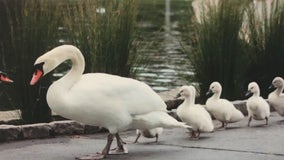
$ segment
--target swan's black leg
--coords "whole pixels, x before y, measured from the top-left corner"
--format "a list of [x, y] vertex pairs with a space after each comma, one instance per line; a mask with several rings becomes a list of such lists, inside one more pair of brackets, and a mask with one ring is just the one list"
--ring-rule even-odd
[[220, 130], [225, 128], [225, 122], [220, 122], [223, 124], [221, 126], [216, 129]]
[[267, 126], [268, 124], [268, 117], [265, 117], [266, 123]]
[[127, 148], [126, 147], [125, 148], [123, 144], [125, 143], [120, 137], [118, 133], [116, 133], [115, 136], [117, 140], [117, 147], [113, 149], [108, 153], [111, 154], [127, 154], [128, 152]]
[[141, 135], [140, 131], [137, 136], [137, 137], [133, 143], [138, 143], [138, 140]]
[[197, 132], [196, 138], [199, 139], [200, 135], [200, 131], [198, 129]]
[[156, 137], [155, 143], [158, 143], [158, 139], [159, 135], [157, 133], [155, 137]]
[[89, 155], [82, 157], [76, 157], [77, 160], [99, 160], [105, 158], [109, 151], [112, 143], [113, 139], [114, 136], [111, 134], [109, 134], [107, 138], [107, 143], [103, 150], [101, 151], [103, 152], [98, 152], [97, 154], [92, 156], [93, 155]]
[[248, 127], [250, 127], [251, 119], [252, 121], [252, 116], [250, 116], [249, 119], [248, 123]]

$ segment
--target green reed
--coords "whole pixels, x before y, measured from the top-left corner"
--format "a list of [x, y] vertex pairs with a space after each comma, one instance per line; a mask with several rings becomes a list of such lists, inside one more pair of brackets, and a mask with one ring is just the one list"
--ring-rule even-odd
[[216, 4], [205, 3], [199, 8], [205, 12], [202, 12], [200, 17], [201, 23], [196, 22], [194, 26], [195, 36], [191, 37], [192, 39], [194, 49], [189, 55], [195, 74], [195, 80], [199, 82], [201, 94], [203, 101], [206, 99], [205, 94], [208, 89], [211, 82], [218, 81], [223, 85], [223, 94], [225, 97], [230, 99], [238, 97], [241, 91], [242, 82], [241, 78], [243, 69], [245, 65], [243, 65], [243, 42], [239, 36], [239, 32], [242, 25], [245, 5], [244, 1], [236, 0], [223, 0]]
[[130, 76], [131, 72], [131, 68], [134, 64], [136, 57], [135, 49], [137, 46], [134, 39], [135, 33], [135, 26], [137, 11], [137, 0], [111, 0], [107, 1], [99, 0], [94, 1], [88, 0], [86, 1], [78, 1], [76, 5], [70, 5], [67, 7], [69, 11], [66, 16], [67, 28], [69, 31], [70, 38], [71, 43], [76, 44], [82, 51], [88, 62], [86, 68], [86, 72], [102, 72], [125, 76]]
[[276, 0], [272, 3], [270, 12], [267, 8], [269, 7], [266, 3], [262, 3], [263, 7], [259, 13], [255, 12], [256, 8], [254, 6], [250, 6], [247, 11], [248, 23], [248, 32], [247, 36], [248, 50], [248, 62], [249, 66], [246, 77], [248, 80], [252, 80], [257, 81], [262, 88], [262, 94], [266, 97], [269, 91], [268, 87], [271, 83], [272, 79], [276, 76], [284, 76], [283, 63], [284, 65], [284, 3], [280, 0]]

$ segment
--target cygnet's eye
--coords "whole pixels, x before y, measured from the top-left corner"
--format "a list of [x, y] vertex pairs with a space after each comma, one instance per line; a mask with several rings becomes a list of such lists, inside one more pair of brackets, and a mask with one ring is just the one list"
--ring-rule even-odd
[[254, 87], [251, 87], [250, 90], [254, 89]]

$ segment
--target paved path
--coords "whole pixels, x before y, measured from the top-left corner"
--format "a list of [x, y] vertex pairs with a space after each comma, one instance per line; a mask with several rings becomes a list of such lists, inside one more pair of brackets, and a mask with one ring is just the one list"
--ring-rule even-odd
[[[274, 113], [270, 118], [268, 126], [263, 126], [264, 121], [252, 121], [252, 127], [250, 128], [246, 127], [247, 121], [247, 116], [243, 121], [229, 125], [230, 128], [226, 130], [216, 131], [213, 133], [201, 134], [201, 139], [197, 141], [189, 139], [184, 129], [179, 129], [165, 130], [161, 137], [158, 144], [153, 144], [154, 139], [147, 139], [142, 136], [139, 140], [140, 144], [128, 144], [127, 147], [130, 153], [126, 155], [109, 155], [107, 159], [110, 160], [116, 159], [117, 160], [147, 160], [151, 159], [160, 160], [166, 160], [170, 159], [179, 160], [250, 160], [284, 160], [284, 122], [278, 122], [284, 118]], [[106, 142], [106, 134], [96, 134], [94, 135], [70, 136], [52, 138], [54, 139], [32, 140], [27, 140], [0, 144], [0, 160], [74, 160], [74, 157], [94, 153], [101, 150], [104, 146]], [[123, 132], [122, 136], [125, 141], [134, 141], [135, 137], [135, 131]]]

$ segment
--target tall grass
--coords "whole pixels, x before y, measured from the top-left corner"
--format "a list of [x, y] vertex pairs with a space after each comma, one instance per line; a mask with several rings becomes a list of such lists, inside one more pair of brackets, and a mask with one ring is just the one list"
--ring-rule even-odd
[[32, 65], [37, 57], [54, 46], [56, 43], [58, 38], [56, 34], [59, 20], [59, 16], [57, 16], [57, 8], [53, 0], [23, 0], [19, 1], [15, 0], [2, 0], [1, 3], [2, 11], [1, 22], [1, 26], [3, 29], [1, 33], [0, 46], [0, 53], [2, 62], [1, 64], [13, 78], [15, 81], [14, 85], [14, 90], [9, 93], [20, 109], [22, 113], [21, 115], [23, 120], [27, 123], [44, 122], [50, 121], [50, 110], [45, 101], [45, 96], [46, 88], [50, 82], [48, 78], [39, 85], [32, 87], [28, 84], [31, 78]]
[[23, 119], [26, 123], [47, 122], [51, 120], [51, 112], [46, 102], [46, 91], [51, 82], [51, 74], [42, 80], [40, 84], [33, 87], [29, 86], [29, 82], [31, 78], [32, 65], [37, 57], [49, 50], [60, 44], [58, 40], [64, 38], [66, 43], [72, 44], [78, 46], [84, 55], [86, 60], [86, 72], [105, 72], [125, 76], [129, 76], [131, 72], [131, 68], [135, 61], [136, 53], [135, 55], [134, 29], [137, 11], [137, 0], [110, 0], [106, 1], [102, 0], [67, 1], [47, 0], [1, 0], [0, 3], [0, 35], [0, 57], [1, 59], [0, 66], [6, 70], [15, 81], [14, 88], [9, 91], [12, 96], [13, 101], [21, 110]]
[[[249, 69], [247, 71], [246, 79], [251, 80], [257, 81], [262, 88], [262, 92], [265, 97], [269, 92], [267, 88], [271, 83], [272, 79], [276, 76], [280, 76], [284, 77], [284, 39], [284, 5], [283, 1], [279, 0], [274, 0], [271, 6], [271, 10], [266, 8], [270, 8], [270, 5], [264, 2], [261, 3], [262, 8], [256, 8], [256, 6], [250, 6], [247, 12], [248, 18], [248, 43], [249, 47], [248, 56]], [[257, 9], [262, 12], [256, 12]]]
[[242, 77], [244, 66], [243, 61], [243, 42], [239, 37], [239, 33], [243, 20], [243, 15], [245, 8], [246, 0], [221, 0], [214, 3], [206, 3], [207, 1], [203, 1], [204, 3], [199, 6], [201, 13], [199, 18], [201, 23], [195, 23], [196, 35], [195, 40], [196, 38], [195, 49], [189, 55], [195, 74], [195, 80], [200, 83], [200, 91], [203, 96], [201, 99], [206, 100], [204, 96], [209, 87], [210, 83], [214, 81], [219, 81], [223, 87], [223, 93], [229, 100], [240, 96], [242, 85]]
[[135, 33], [134, 30], [137, 12], [137, 0], [110, 0], [106, 1], [102, 0], [98, 0], [94, 1], [90, 0], [81, 1], [77, 4], [68, 6], [68, 11], [66, 17], [67, 26], [72, 43], [77, 45], [85, 55], [87, 61], [86, 72], [101, 72], [114, 74], [124, 76], [130, 76], [131, 72], [131, 68], [134, 64], [136, 56], [134, 38]]

